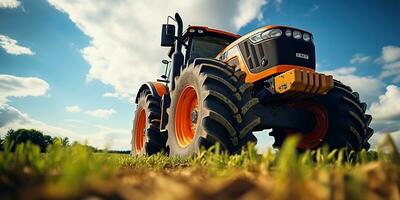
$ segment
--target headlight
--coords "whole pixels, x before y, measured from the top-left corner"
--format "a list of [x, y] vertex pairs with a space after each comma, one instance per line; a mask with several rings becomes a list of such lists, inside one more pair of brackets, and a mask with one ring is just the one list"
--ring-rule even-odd
[[293, 37], [296, 39], [300, 39], [302, 36], [300, 32], [298, 31], [294, 31], [293, 33]]
[[285, 32], [285, 34], [287, 37], [291, 37], [292, 35], [292, 31], [289, 29], [288, 28]]
[[201, 29], [198, 29], [198, 33], [201, 34], [205, 32]]
[[303, 40], [308, 42], [308, 40], [309, 42], [311, 38], [309, 34], [305, 33], [303, 35]]
[[279, 29], [270, 29], [272, 30], [268, 30], [262, 33], [261, 36], [264, 39], [266, 39], [278, 37], [282, 35], [282, 31]]
[[250, 37], [250, 40], [254, 43], [256, 43], [262, 40], [261, 35], [261, 33], [258, 33]]
[[271, 29], [266, 31], [257, 33], [250, 37], [250, 40], [254, 43], [260, 42], [260, 41], [269, 39], [274, 38], [280, 37], [282, 34], [282, 30], [278, 29]]

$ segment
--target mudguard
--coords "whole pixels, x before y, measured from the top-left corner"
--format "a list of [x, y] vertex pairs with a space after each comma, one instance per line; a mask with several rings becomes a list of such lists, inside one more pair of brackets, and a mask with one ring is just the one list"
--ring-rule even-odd
[[136, 97], [135, 102], [137, 104], [141, 93], [146, 90], [150, 91], [153, 97], [160, 98], [161, 106], [160, 104], [161, 110], [160, 132], [166, 132], [165, 127], [167, 123], [168, 116], [167, 115], [166, 110], [169, 106], [170, 99], [169, 96], [169, 90], [167, 86], [161, 83], [157, 82], [147, 82], [140, 87]]
[[147, 82], [141, 86], [138, 91], [135, 100], [136, 105], [138, 102], [139, 97], [142, 92], [146, 90], [149, 90], [153, 96], [161, 98], [163, 95], [168, 93], [168, 87], [161, 83], [157, 82]]

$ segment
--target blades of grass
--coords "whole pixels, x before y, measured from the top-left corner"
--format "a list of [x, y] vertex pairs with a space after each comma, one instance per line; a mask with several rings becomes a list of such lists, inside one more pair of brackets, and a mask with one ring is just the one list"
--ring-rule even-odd
[[336, 167], [342, 167], [344, 162], [344, 153], [345, 149], [343, 148], [338, 151], [338, 155], [336, 160], [335, 163]]
[[296, 177], [301, 174], [299, 174], [297, 166], [297, 156], [296, 147], [299, 140], [300, 139], [296, 136], [291, 136], [284, 141], [283, 147], [280, 151], [278, 155], [278, 177], [282, 180], [283, 180], [289, 177]]
[[389, 133], [386, 133], [381, 141], [378, 145], [378, 152], [380, 152], [380, 159], [386, 162], [392, 163], [391, 162], [395, 163], [400, 164], [400, 154], [392, 137]]

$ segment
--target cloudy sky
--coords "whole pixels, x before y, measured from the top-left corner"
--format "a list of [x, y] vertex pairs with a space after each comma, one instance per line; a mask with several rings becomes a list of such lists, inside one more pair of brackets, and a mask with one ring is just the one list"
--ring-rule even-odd
[[[399, 0], [373, 1], [324, 1], [255, 0], [219, 0], [194, 0], [190, 1], [178, 0], [134, 0], [87, 0], [83, 1], [75, 0], [0, 0], [0, 134], [4, 135], [9, 128], [37, 128], [51, 135], [68, 136], [73, 140], [86, 141], [90, 144], [99, 147], [107, 146], [113, 149], [129, 149], [132, 115], [135, 108], [132, 99], [142, 82], [156, 79], [163, 69], [160, 60], [166, 58], [166, 49], [160, 48], [160, 27], [168, 15], [180, 12], [186, 25], [206, 25], [240, 34], [244, 34], [258, 27], [271, 24], [289, 25], [307, 30], [314, 34], [317, 54], [318, 71], [333, 74], [336, 78], [353, 87], [369, 105], [368, 112], [373, 115], [373, 126], [378, 133], [370, 141], [375, 144], [383, 132], [391, 132], [400, 143], [400, 30], [399, 17], [400, 4]], [[264, 149], [271, 145], [272, 139], [264, 133], [257, 134], [260, 148]]]

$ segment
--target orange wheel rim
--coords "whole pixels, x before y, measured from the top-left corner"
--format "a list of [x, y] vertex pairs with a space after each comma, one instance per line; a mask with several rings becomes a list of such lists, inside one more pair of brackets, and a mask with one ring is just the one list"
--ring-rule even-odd
[[175, 116], [174, 120], [175, 126], [175, 132], [178, 143], [183, 148], [188, 146], [193, 140], [195, 133], [197, 125], [198, 111], [198, 102], [197, 95], [195, 89], [191, 86], [186, 86], [181, 93], [178, 99], [177, 106], [175, 112]]
[[319, 103], [312, 101], [314, 102], [303, 102], [292, 104], [291, 107], [294, 108], [306, 110], [314, 114], [316, 122], [316, 126], [315, 127], [311, 132], [307, 133], [299, 133], [298, 131], [294, 131], [290, 129], [286, 129], [285, 131], [288, 135], [297, 133], [302, 135], [303, 136], [300, 141], [298, 145], [298, 148], [303, 149], [309, 149], [314, 148], [321, 144], [327, 133], [328, 127], [328, 116], [325, 107]]
[[143, 148], [144, 146], [144, 141], [146, 122], [146, 114], [144, 109], [142, 108], [137, 112], [139, 113], [137, 117], [138, 117], [135, 126], [135, 149], [138, 154]]

